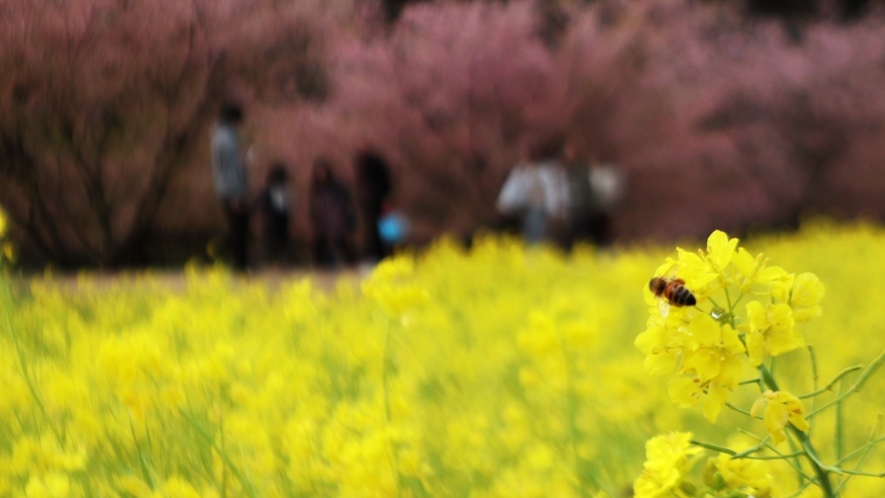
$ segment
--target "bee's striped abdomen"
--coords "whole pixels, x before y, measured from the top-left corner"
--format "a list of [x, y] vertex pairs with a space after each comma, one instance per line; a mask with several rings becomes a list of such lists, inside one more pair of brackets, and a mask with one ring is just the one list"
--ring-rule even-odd
[[681, 285], [677, 288], [676, 288], [672, 294], [671, 299], [672, 304], [679, 306], [693, 306], [696, 304], [696, 300], [693, 294], [684, 286]]

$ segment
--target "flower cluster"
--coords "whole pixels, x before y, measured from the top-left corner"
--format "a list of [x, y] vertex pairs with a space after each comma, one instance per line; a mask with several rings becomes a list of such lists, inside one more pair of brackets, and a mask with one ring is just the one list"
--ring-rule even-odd
[[683, 433], [676, 432], [665, 435], [657, 436], [651, 439], [646, 443], [646, 460], [644, 464], [642, 473], [634, 484], [635, 498], [651, 498], [669, 496], [686, 496], [691, 494], [682, 479], [692, 464], [694, 459], [702, 450], [690, 444], [691, 433]]
[[679, 249], [677, 259], [669, 258], [655, 271], [655, 276], [670, 280], [680, 279], [696, 299], [696, 306], [678, 306], [669, 304], [666, 296], [657, 296], [649, 289], [645, 289], [645, 299], [650, 308], [647, 328], [635, 340], [636, 347], [646, 355], [645, 366], [648, 372], [655, 375], [675, 374], [670, 382], [669, 397], [678, 406], [691, 407], [701, 403], [704, 416], [712, 422], [716, 421], [745, 370], [745, 363], [757, 368], [771, 358], [804, 347], [805, 339], [795, 326], [821, 314], [819, 302], [824, 292], [824, 286], [815, 275], [808, 273], [796, 275], [772, 264], [761, 254], [754, 257], [734, 239], [717, 230], [708, 239], [706, 249], [693, 253]]
[[692, 445], [692, 433], [674, 432], [654, 437], [646, 443], [646, 460], [641, 474], [634, 483], [634, 498], [692, 497], [715, 498], [737, 498], [770, 497], [775, 490], [773, 474], [767, 462], [758, 460], [738, 458], [722, 453], [708, 459], [700, 482], [693, 481], [689, 474], [692, 466], [705, 455], [700, 447]]
[[375, 302], [386, 316], [390, 318], [403, 319], [405, 312], [428, 301], [427, 291], [414, 282], [414, 261], [410, 258], [401, 256], [382, 261], [369, 277], [362, 284], [362, 290], [364, 294]]
[[[0, 496], [156, 496], [418, 496], [454, 494], [464, 496], [613, 496], [628, 479], [625, 462], [600, 460], [600, 442], [612, 427], [621, 427], [628, 456], [648, 435], [628, 429], [635, 418], [648, 419], [656, 428], [676, 421], [674, 413], [658, 409], [663, 399], [634, 388], [643, 377], [640, 367], [625, 367], [623, 335], [598, 333], [628, 324], [639, 326], [634, 313], [617, 305], [629, 299], [629, 288], [621, 283], [652, 260], [640, 254], [611, 265], [587, 254], [569, 262], [548, 249], [528, 252], [512, 240], [479, 240], [469, 254], [444, 240], [417, 258], [405, 255], [385, 260], [365, 279], [346, 278], [323, 290], [307, 280], [285, 282], [272, 290], [259, 281], [241, 281], [220, 270], [188, 267], [182, 285], [171, 290], [150, 275], [96, 283], [87, 275], [62, 285], [39, 279], [28, 285], [1, 280], [0, 333]], [[79, 457], [77, 466], [47, 465], [47, 457], [19, 451], [49, 437], [58, 442], [58, 452]], [[601, 386], [599, 374], [612, 379]]]

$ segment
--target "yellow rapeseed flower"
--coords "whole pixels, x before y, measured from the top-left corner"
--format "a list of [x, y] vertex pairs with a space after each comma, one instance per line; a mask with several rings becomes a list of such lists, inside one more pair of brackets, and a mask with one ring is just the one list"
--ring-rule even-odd
[[671, 344], [671, 337], [668, 329], [660, 325], [653, 325], [639, 335], [633, 343], [642, 353], [646, 354], [644, 365], [647, 372], [654, 376], [661, 376], [671, 373], [675, 370], [680, 358], [681, 349], [677, 343]]
[[695, 457], [701, 453], [701, 449], [690, 444], [692, 434], [687, 432], [673, 432], [668, 434], [656, 436], [646, 442], [646, 461], [643, 466], [643, 471], [634, 483], [634, 498], [656, 498], [668, 496], [685, 496], [680, 489], [680, 485], [684, 476], [691, 466]]
[[520, 350], [527, 354], [542, 358], [561, 350], [562, 346], [561, 339], [557, 336], [558, 331], [556, 325], [550, 316], [542, 312], [535, 311], [529, 314], [529, 325], [528, 330], [519, 333], [517, 337], [517, 344]]
[[162, 491], [153, 493], [152, 497], [161, 498], [201, 498], [201, 494], [187, 481], [177, 476], [173, 476], [167, 480], [163, 486]]
[[151, 489], [149, 485], [140, 478], [134, 475], [130, 474], [122, 477], [119, 477], [115, 480], [116, 488], [126, 494], [140, 498], [147, 498], [151, 496]]
[[715, 230], [709, 237], [707, 243], [707, 260], [711, 263], [713, 270], [722, 275], [725, 269], [731, 262], [735, 252], [738, 242], [738, 238], [729, 238], [723, 231]]
[[736, 369], [738, 377], [741, 369], [740, 360], [737, 355], [744, 353], [745, 349], [735, 330], [729, 324], [721, 325], [708, 315], [700, 315], [689, 324], [688, 328], [692, 343], [690, 350], [686, 352], [682, 367], [682, 371], [692, 371], [704, 382], [721, 376], [731, 380]]
[[58, 472], [49, 472], [42, 476], [32, 474], [29, 479], [25, 488], [25, 496], [28, 498], [66, 498], [70, 496], [71, 487], [69, 478], [66, 474]]
[[394, 319], [402, 320], [406, 311], [428, 302], [429, 298], [427, 291], [415, 282], [414, 267], [414, 261], [408, 256], [399, 256], [382, 261], [362, 284], [362, 290], [363, 294], [373, 300], [387, 317]]
[[793, 309], [793, 313], [796, 323], [802, 323], [821, 315], [821, 309], [819, 303], [823, 296], [825, 288], [816, 275], [809, 273], [803, 273], [796, 276], [794, 281], [789, 303]]
[[[744, 293], [748, 293], [752, 292], [755, 286], [766, 286], [770, 288], [772, 284], [788, 274], [785, 270], [777, 266], [768, 266], [768, 261], [763, 254], [759, 254], [754, 258], [745, 248], [739, 248], [732, 259], [735, 269], [739, 272], [741, 276], [738, 280], [739, 290]], [[764, 295], [767, 291], [766, 287], [762, 287], [758, 292]]]
[[777, 356], [804, 346], [806, 341], [803, 336], [794, 329], [795, 322], [789, 305], [782, 303], [764, 306], [757, 301], [751, 301], [746, 306], [749, 325], [746, 341], [751, 365], [756, 366], [760, 365], [767, 356]]
[[776, 444], [786, 440], [785, 428], [788, 422], [799, 430], [805, 432], [811, 427], [804, 417], [804, 409], [799, 399], [793, 394], [782, 391], [774, 392], [768, 389], [754, 404], [750, 412], [754, 416], [764, 407], [763, 423], [771, 435], [772, 441]]
[[[774, 478], [766, 461], [745, 458], [735, 459], [721, 452], [716, 458], [711, 458], [708, 462], [704, 477], [705, 483], [712, 488], [723, 493], [728, 492], [735, 492], [742, 493], [742, 496], [771, 496], [774, 486]], [[733, 493], [725, 496], [738, 496]]]

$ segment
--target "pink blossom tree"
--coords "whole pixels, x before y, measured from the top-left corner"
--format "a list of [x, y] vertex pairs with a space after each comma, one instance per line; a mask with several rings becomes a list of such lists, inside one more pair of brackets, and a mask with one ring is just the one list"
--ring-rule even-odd
[[[885, 39], [879, 35], [884, 17], [875, 13], [849, 24], [821, 19], [804, 21], [799, 41], [779, 21], [749, 17], [738, 4], [659, 0], [626, 3], [613, 1], [416, 2], [405, 6], [395, 22], [384, 17], [382, 2], [324, 2], [320, 0], [191, 0], [170, 5], [92, 0], [63, 2], [9, 0], [8, 15], [0, 19], [0, 107], [0, 199], [23, 234], [49, 258], [113, 263], [131, 259], [152, 231], [178, 229], [216, 230], [207, 164], [206, 129], [220, 103], [233, 95], [250, 106], [247, 120], [262, 158], [252, 174], [258, 182], [267, 162], [280, 159], [289, 164], [302, 195], [315, 157], [329, 157], [344, 180], [352, 180], [350, 163], [358, 148], [371, 144], [392, 162], [398, 204], [412, 219], [417, 240], [426, 242], [444, 231], [466, 234], [494, 218], [494, 199], [509, 169], [538, 143], [568, 140], [581, 144], [590, 160], [617, 163], [629, 177], [626, 197], [615, 217], [616, 232], [624, 240], [702, 235], [717, 227], [736, 232], [795, 224], [805, 212], [880, 216], [885, 213], [883, 177], [876, 172], [885, 157], [881, 134], [885, 124]], [[299, 210], [295, 229], [307, 233], [306, 219]]]
[[30, 244], [49, 258], [62, 262], [89, 261], [109, 266], [138, 258], [168, 187], [178, 169], [187, 163], [221, 103], [233, 94], [245, 99], [256, 98], [288, 101], [304, 97], [322, 97], [328, 85], [322, 61], [321, 35], [311, 23], [316, 22], [321, 3], [254, 1], [119, 2], [107, 0], [79, 0], [64, 2], [12, 0], [6, 4], [10, 13], [0, 18], [0, 35], [4, 49], [0, 61], [0, 199]]

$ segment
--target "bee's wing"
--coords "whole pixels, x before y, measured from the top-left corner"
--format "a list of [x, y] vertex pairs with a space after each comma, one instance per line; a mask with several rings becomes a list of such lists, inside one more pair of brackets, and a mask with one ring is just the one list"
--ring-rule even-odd
[[673, 262], [669, 267], [663, 274], [662, 276], [667, 279], [670, 280], [676, 279], [676, 276], [678, 272], [679, 268], [678, 262]]
[[671, 306], [667, 300], [659, 297], [658, 302], [658, 308], [661, 318], [665, 318], [668, 316]]
[[672, 280], [676, 275], [678, 271], [679, 267], [678, 261], [668, 258], [666, 262], [657, 268], [654, 275], [668, 280]]

